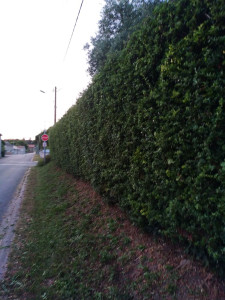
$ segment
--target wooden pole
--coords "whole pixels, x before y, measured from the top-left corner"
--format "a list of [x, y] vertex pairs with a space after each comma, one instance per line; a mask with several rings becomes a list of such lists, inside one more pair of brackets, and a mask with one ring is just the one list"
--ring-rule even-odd
[[56, 103], [57, 91], [57, 87], [55, 87], [55, 103], [54, 116], [54, 124], [56, 124]]

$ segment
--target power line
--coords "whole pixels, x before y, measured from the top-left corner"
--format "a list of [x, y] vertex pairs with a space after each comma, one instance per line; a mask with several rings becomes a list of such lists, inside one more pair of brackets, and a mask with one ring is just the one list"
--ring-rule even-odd
[[71, 36], [69, 41], [65, 56], [64, 57], [64, 61], [66, 57], [70, 46], [73, 35], [76, 27], [77, 23], [81, 10], [84, 0], [82, 0], [78, 14], [75, 22]]

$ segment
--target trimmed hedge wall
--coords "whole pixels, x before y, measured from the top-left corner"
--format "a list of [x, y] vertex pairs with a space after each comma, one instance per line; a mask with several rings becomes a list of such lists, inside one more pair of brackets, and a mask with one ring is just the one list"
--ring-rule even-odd
[[150, 230], [156, 230], [166, 236], [184, 241], [189, 249], [195, 251], [197, 255], [219, 267], [225, 268], [225, 113], [224, 82], [225, 30], [224, 1], [177, 0], [165, 2], [158, 6], [152, 18], [146, 20], [132, 36], [125, 49], [118, 54], [110, 57], [101, 72], [95, 76], [92, 83], [66, 115], [50, 130], [50, 141], [51, 155], [58, 165], [75, 176], [81, 177], [87, 180], [111, 201], [117, 202], [128, 211], [132, 219]]

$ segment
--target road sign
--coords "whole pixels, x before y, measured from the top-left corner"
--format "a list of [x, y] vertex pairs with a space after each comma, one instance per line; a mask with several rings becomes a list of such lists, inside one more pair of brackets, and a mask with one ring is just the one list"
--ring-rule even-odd
[[41, 137], [42, 141], [45, 141], [43, 142], [48, 141], [49, 137], [47, 134], [43, 134]]
[[47, 141], [46, 143], [44, 140], [43, 145], [44, 148], [47, 147]]

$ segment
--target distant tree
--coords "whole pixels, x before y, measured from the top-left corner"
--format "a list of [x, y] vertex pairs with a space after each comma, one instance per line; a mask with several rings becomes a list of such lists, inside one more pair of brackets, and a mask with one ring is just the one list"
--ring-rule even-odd
[[5, 155], [5, 143], [2, 139], [1, 141], [1, 156], [4, 157]]
[[106, 61], [107, 57], [115, 55], [124, 48], [131, 34], [144, 18], [151, 15], [154, 8], [157, 4], [161, 2], [160, 0], [105, 0], [106, 3], [103, 9], [101, 21], [100, 19], [99, 23], [99, 27], [97, 35], [91, 39], [91, 45], [87, 43], [84, 47], [85, 50], [88, 50], [88, 58], [89, 66], [88, 70], [90, 75], [92, 76], [100, 70], [104, 65]]

